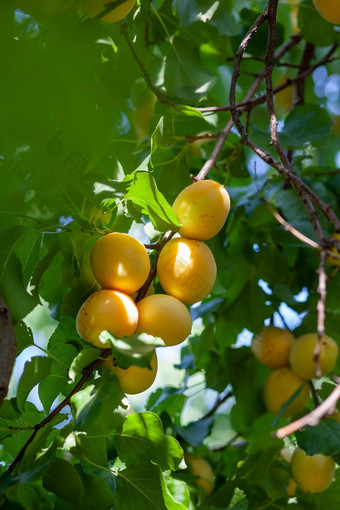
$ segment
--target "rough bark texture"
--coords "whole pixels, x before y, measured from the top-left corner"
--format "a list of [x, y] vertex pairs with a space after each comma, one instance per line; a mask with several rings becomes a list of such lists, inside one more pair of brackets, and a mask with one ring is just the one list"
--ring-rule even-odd
[[10, 312], [1, 294], [0, 295], [0, 406], [8, 393], [8, 387], [12, 372], [16, 356], [17, 341], [14, 334], [12, 321]]

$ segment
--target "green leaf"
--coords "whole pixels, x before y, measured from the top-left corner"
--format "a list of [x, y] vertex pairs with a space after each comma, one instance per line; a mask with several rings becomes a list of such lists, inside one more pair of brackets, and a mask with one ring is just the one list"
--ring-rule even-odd
[[86, 432], [76, 432], [67, 438], [67, 441], [71, 454], [92, 467], [104, 469], [107, 469], [108, 465], [107, 447], [106, 440], [106, 436], [99, 437], [93, 436]]
[[282, 143], [289, 148], [300, 147], [310, 143], [317, 147], [323, 144], [325, 139], [330, 135], [333, 122], [325, 108], [311, 104], [297, 105], [290, 113], [286, 119], [284, 127], [279, 136]]
[[84, 489], [83, 504], [83, 508], [87, 510], [98, 510], [98, 508], [105, 510], [111, 510], [113, 506], [113, 500], [114, 500], [112, 492], [107, 482], [102, 478], [93, 474], [84, 473], [80, 473], [81, 481], [82, 479]]
[[19, 409], [23, 410], [25, 405], [26, 400], [28, 395], [34, 386], [50, 373], [51, 361], [50, 359], [46, 357], [37, 356], [28, 361], [25, 363], [24, 370], [19, 382], [17, 393], [17, 404]]
[[151, 220], [155, 229], [161, 232], [164, 232], [169, 230], [178, 231], [181, 225], [180, 224], [175, 213], [164, 197], [158, 189], [155, 179], [149, 172], [142, 171], [138, 171], [133, 174], [133, 180], [130, 185], [128, 191], [125, 195], [125, 199], [129, 200], [142, 208], [142, 212], [150, 217]]
[[116, 507], [120, 510], [130, 510], [133, 508], [139, 508], [145, 510], [177, 510], [175, 504], [171, 506], [166, 506], [164, 498], [164, 493], [167, 489], [159, 467], [147, 461], [143, 461], [136, 465], [132, 466], [117, 472], [117, 486], [115, 494], [115, 501]]
[[205, 438], [209, 435], [214, 419], [212, 418], [205, 418], [207, 419], [198, 420], [195, 422], [191, 423], [184, 427], [174, 427], [180, 436], [184, 439], [190, 444], [194, 446], [198, 446], [202, 445]]
[[164, 434], [163, 427], [161, 422], [157, 415], [149, 412], [143, 412], [141, 413], [135, 413], [127, 417], [123, 424], [122, 433], [115, 433], [115, 442], [119, 457], [127, 465], [136, 464], [142, 459], [147, 459], [160, 465], [163, 470], [168, 469], [176, 470], [183, 456], [183, 452], [178, 442], [173, 438]]
[[100, 339], [104, 342], [110, 339], [112, 353], [117, 362], [118, 366], [125, 369], [132, 365], [150, 368], [150, 362], [155, 352], [155, 347], [164, 346], [164, 342], [159, 338], [143, 333], [135, 334], [125, 338], [114, 338], [110, 333], [106, 331], [100, 334]]
[[318, 46], [329, 46], [339, 41], [339, 33], [336, 33], [335, 26], [324, 19], [318, 12], [313, 4], [312, 0], [303, 0], [299, 2], [298, 19], [298, 25], [301, 30], [302, 36], [305, 39], [309, 42]]
[[34, 345], [34, 341], [32, 331], [23, 321], [19, 321], [14, 327], [14, 330], [15, 336], [17, 340], [17, 355], [18, 355], [26, 348], [32, 345]]
[[124, 395], [121, 390], [117, 378], [109, 370], [104, 370], [100, 378], [96, 379], [93, 384], [78, 392], [72, 396], [71, 401], [73, 412], [75, 416], [75, 424], [76, 430], [88, 432], [91, 435], [96, 436], [100, 435], [105, 436], [120, 426], [123, 420], [124, 413], [115, 410], [120, 406]]
[[340, 451], [340, 423], [330, 418], [322, 420], [317, 426], [308, 426], [302, 430], [296, 432], [296, 438], [299, 446], [306, 451], [308, 455], [314, 455], [320, 453], [324, 455], [330, 456], [338, 454]]
[[2, 256], [0, 256], [0, 261], [3, 268], [2, 275], [0, 278], [0, 290], [10, 310], [14, 324], [24, 318], [38, 304], [38, 300], [28, 293], [26, 287], [23, 282], [23, 276], [20, 262], [13, 252], [9, 257], [5, 262], [5, 266], [3, 263]]
[[84, 488], [80, 477], [76, 469], [68, 462], [58, 457], [50, 466], [43, 477], [43, 485], [46, 490], [52, 492], [62, 499], [67, 501], [73, 505], [76, 509], [80, 509], [82, 505], [84, 493]]
[[77, 375], [81, 374], [83, 369], [97, 359], [101, 352], [98, 348], [86, 347], [81, 350], [73, 360], [70, 366], [69, 371], [69, 378], [74, 382]]

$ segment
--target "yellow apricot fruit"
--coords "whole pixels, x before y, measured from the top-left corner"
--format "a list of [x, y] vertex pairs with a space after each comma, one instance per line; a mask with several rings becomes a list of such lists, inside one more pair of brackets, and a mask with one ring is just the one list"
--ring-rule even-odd
[[329, 22], [335, 24], [340, 24], [340, 0], [312, 0], [317, 10], [322, 17]]
[[283, 412], [281, 416], [288, 417], [292, 416], [303, 409], [308, 402], [310, 394], [308, 383], [303, 379], [298, 376], [288, 367], [282, 367], [272, 371], [266, 381], [263, 390], [263, 397], [265, 406], [268, 411], [275, 415], [278, 414], [281, 408], [293, 395], [299, 388], [301, 388], [300, 392]]
[[297, 484], [295, 480], [291, 479], [290, 480], [286, 488], [286, 493], [287, 491], [288, 496], [292, 497], [294, 496], [296, 492]]
[[157, 272], [161, 285], [166, 293], [175, 297], [184, 303], [191, 304], [200, 301], [209, 294], [215, 282], [217, 271], [215, 260], [211, 251], [205, 243], [200, 241], [179, 237], [171, 240], [164, 246], [160, 253], [157, 265]]
[[[118, 0], [80, 0], [78, 5], [82, 8], [86, 15], [90, 17], [94, 17], [99, 15], [104, 12], [106, 8], [111, 7], [111, 10], [106, 14], [99, 18], [104, 22], [112, 23], [119, 22], [127, 16], [134, 6], [137, 0], [124, 0], [126, 1]], [[117, 2], [117, 7], [113, 6], [108, 6], [108, 4]]]
[[158, 366], [156, 351], [150, 361], [151, 368], [145, 367], [131, 366], [127, 369], [123, 369], [114, 365], [112, 359], [107, 359], [102, 363], [103, 367], [109, 369], [116, 374], [123, 392], [129, 394], [137, 394], [145, 391], [152, 385], [156, 377]]
[[200, 457], [191, 453], [185, 453], [185, 460], [187, 464], [193, 475], [197, 476], [197, 485], [203, 488], [206, 494], [209, 495], [213, 492], [215, 484], [214, 478], [214, 474], [211, 465], [202, 457]]
[[335, 472], [335, 463], [332, 457], [319, 454], [308, 456], [305, 451], [298, 447], [297, 447], [292, 457], [291, 466], [292, 475], [298, 486], [304, 493], [316, 493], [325, 491], [331, 485]]
[[294, 342], [295, 338], [293, 334], [289, 331], [271, 325], [264, 328], [259, 335], [253, 337], [251, 347], [252, 352], [262, 365], [272, 368], [277, 368], [289, 365], [289, 358], [290, 350]]
[[190, 335], [192, 324], [190, 313], [186, 306], [179, 300], [173, 296], [162, 294], [154, 294], [142, 299], [137, 303], [137, 307], [139, 316], [137, 328], [137, 332], [146, 333], [156, 337], [160, 337], [167, 346], [173, 346], [181, 343]]
[[91, 252], [91, 266], [94, 276], [103, 288], [114, 289], [130, 294], [138, 290], [143, 284], [148, 276], [150, 268], [150, 262], [148, 254], [144, 246], [137, 240], [129, 234], [114, 232], [105, 235], [98, 239], [94, 245]]
[[138, 321], [138, 311], [135, 303], [129, 296], [119, 291], [103, 289], [98, 291], [93, 294], [84, 302], [79, 311], [76, 318], [76, 327], [79, 335], [86, 341], [99, 348], [106, 348], [110, 347], [110, 341], [102, 343], [99, 337], [101, 332], [107, 330], [114, 336], [120, 338], [125, 336], [129, 336], [135, 333]]
[[[332, 247], [331, 250], [336, 256], [328, 255], [326, 259], [326, 262], [331, 265], [338, 266], [340, 266], [340, 253], [337, 249], [336, 247]], [[340, 233], [336, 233], [331, 236], [332, 237], [340, 241]]]
[[215, 181], [209, 180], [201, 180], [193, 183], [182, 190], [176, 198], [172, 206], [182, 226], [178, 233], [184, 237], [199, 240], [208, 240], [217, 234], [223, 226], [229, 213], [230, 207], [230, 200], [229, 195], [224, 186]]
[[[293, 371], [299, 376], [305, 379], [313, 379], [316, 375], [316, 363], [314, 359], [314, 352], [318, 336], [315, 332], [314, 333], [306, 334], [296, 339], [290, 351], [290, 364]], [[321, 349], [319, 358], [321, 371], [322, 375], [327, 375], [334, 369], [338, 354], [338, 344], [330, 337], [325, 335], [321, 340]]]

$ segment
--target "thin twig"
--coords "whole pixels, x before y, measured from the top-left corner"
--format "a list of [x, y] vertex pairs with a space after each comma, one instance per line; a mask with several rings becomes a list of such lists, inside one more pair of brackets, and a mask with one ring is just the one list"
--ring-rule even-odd
[[[270, 154], [252, 141], [240, 118], [240, 112], [236, 105], [236, 89], [242, 58], [246, 48], [251, 38], [259, 27], [267, 18], [268, 9], [266, 8], [263, 12], [257, 19], [241, 43], [236, 53], [234, 69], [231, 81], [229, 101], [231, 114], [234, 122], [243, 140], [261, 159], [274, 168], [286, 179], [290, 181], [299, 196], [303, 202], [311, 219], [316, 235], [320, 241], [323, 237], [322, 230], [318, 221], [317, 215], [314, 209], [312, 202], [313, 201], [328, 219], [329, 221], [333, 223], [336, 229], [340, 231], [340, 220], [330, 206], [326, 203], [296, 174], [292, 170], [273, 158]], [[330, 51], [334, 51], [336, 45], [335, 44]]]
[[[299, 64], [300, 70], [300, 74], [307, 70], [309, 66], [310, 62], [314, 55], [314, 45], [308, 42], [307, 42], [305, 46], [300, 65]], [[301, 105], [305, 103], [305, 85], [306, 77], [304, 77], [295, 83], [295, 91], [293, 103], [294, 106]]]
[[308, 237], [303, 234], [294, 227], [289, 223], [271, 206], [267, 200], [262, 197], [260, 199], [278, 222], [283, 226], [285, 230], [289, 232], [298, 239], [302, 242], [316, 249], [321, 249], [320, 245]]
[[313, 383], [312, 380], [309, 380], [308, 382], [311, 392], [314, 403], [314, 407], [316, 408], [320, 405], [320, 401], [317, 393]]
[[173, 236], [176, 232], [170, 231], [162, 236], [161, 240], [156, 244], [158, 244], [157, 249], [150, 271], [147, 279], [143, 285], [139, 290], [136, 297], [135, 302], [140, 301], [146, 294], [156, 274], [157, 270], [157, 264], [160, 253], [162, 249], [165, 245]]
[[210, 417], [215, 414], [219, 407], [230, 398], [233, 397], [233, 393], [231, 391], [227, 393], [227, 394], [223, 396], [219, 395], [216, 400], [214, 405], [213, 406], [201, 419], [206, 419]]
[[145, 67], [143, 63], [140, 59], [136, 52], [132, 43], [129, 37], [124, 23], [120, 23], [121, 31], [126, 40], [126, 41], [133, 56], [141, 71], [143, 77], [146, 83], [151, 90], [161, 102], [167, 104], [171, 106], [178, 106], [178, 104], [170, 99], [165, 95], [161, 92], [159, 90], [153, 83], [150, 76]]
[[27, 447], [31, 444], [35, 437], [38, 431], [48, 423], [67, 405], [69, 405], [72, 396], [80, 390], [86, 382], [95, 369], [99, 367], [103, 360], [111, 354], [111, 349], [105, 349], [99, 357], [86, 369], [78, 383], [77, 383], [73, 389], [65, 398], [46, 418], [36, 425], [34, 427], [34, 431], [22, 448], [7, 470], [10, 474], [22, 459], [26, 451]]
[[281, 439], [307, 426], [316, 426], [324, 416], [330, 415], [333, 413], [337, 403], [340, 397], [340, 381], [338, 377], [337, 380], [338, 384], [329, 396], [315, 409], [309, 413], [295, 421], [277, 430], [275, 434], [277, 438]]
[[[273, 89], [273, 93], [274, 95], [280, 92], [286, 88], [296, 83], [312, 74], [318, 67], [325, 65], [332, 60], [328, 57], [335, 52], [339, 45], [333, 45], [325, 56], [316, 63], [311, 66], [305, 71], [292, 78], [287, 78], [286, 81], [279, 86]], [[254, 107], [258, 105], [266, 102], [266, 93], [263, 93], [252, 99], [247, 101], [243, 100], [235, 104], [236, 108], [242, 112]], [[229, 105], [214, 107], [201, 107], [195, 108], [202, 113], [213, 113], [221, 111], [230, 111], [231, 107], [229, 103]]]
[[316, 364], [316, 368], [315, 375], [317, 378], [321, 377], [322, 373], [320, 365], [320, 356], [322, 344], [322, 340], [325, 335], [325, 311], [326, 293], [327, 275], [325, 269], [326, 253], [323, 249], [320, 253], [320, 262], [318, 270], [318, 288], [317, 290], [320, 296], [317, 305], [317, 340], [313, 354], [313, 358]]

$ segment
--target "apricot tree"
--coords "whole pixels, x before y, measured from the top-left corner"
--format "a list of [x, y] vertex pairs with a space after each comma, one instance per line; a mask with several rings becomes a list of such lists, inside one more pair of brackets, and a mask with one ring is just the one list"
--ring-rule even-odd
[[[340, 415], [339, 304], [340, 289], [339, 54], [338, 0], [111, 0], [0, 0], [0, 165], [1, 169], [0, 262], [0, 509], [155, 510], [321, 510], [339, 507]], [[292, 460], [280, 453], [294, 451]]]

